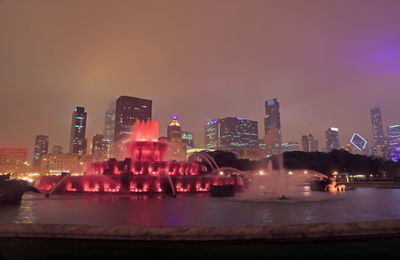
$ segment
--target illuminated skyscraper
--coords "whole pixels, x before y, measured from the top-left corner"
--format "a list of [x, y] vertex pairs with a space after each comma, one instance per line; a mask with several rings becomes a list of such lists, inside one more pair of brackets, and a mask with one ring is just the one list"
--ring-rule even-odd
[[265, 101], [265, 116], [264, 120], [265, 134], [265, 141], [267, 152], [272, 155], [281, 153], [281, 145], [282, 141], [281, 132], [280, 109], [280, 105], [276, 98]]
[[70, 140], [70, 148], [69, 150], [71, 154], [76, 154], [80, 156], [85, 155], [86, 153], [87, 145], [87, 141], [85, 137], [86, 127], [87, 114], [85, 111], [84, 107], [76, 107], [72, 115], [71, 131]]
[[106, 111], [105, 116], [105, 122], [103, 134], [106, 144], [107, 149], [106, 156], [107, 158], [111, 157], [112, 149], [114, 143], [115, 129], [115, 105], [114, 108], [111, 108]]
[[117, 142], [123, 138], [130, 134], [133, 124], [138, 120], [147, 121], [152, 119], [152, 101], [150, 100], [133, 97], [126, 96], [122, 96], [117, 99], [116, 104], [115, 119], [115, 123], [114, 142]]
[[177, 115], [174, 115], [170, 123], [167, 128], [167, 139], [169, 143], [168, 149], [169, 153], [170, 159], [178, 161], [185, 161], [186, 159], [186, 144], [187, 143], [182, 140], [182, 131], [181, 126], [177, 119]]
[[34, 151], [33, 156], [33, 167], [37, 169], [38, 168], [40, 167], [40, 158], [43, 154], [47, 154], [48, 153], [49, 137], [45, 135], [37, 135], [35, 141]]
[[206, 148], [213, 149], [217, 149], [233, 147], [258, 147], [258, 123], [259, 122], [238, 117], [226, 117], [228, 118], [215, 119], [205, 123], [205, 142]]
[[374, 143], [376, 145], [381, 145], [383, 144], [385, 140], [384, 131], [382, 120], [382, 115], [381, 110], [379, 106], [376, 106], [370, 110], [371, 118], [372, 128]]
[[400, 158], [400, 125], [393, 125], [388, 127], [388, 140], [390, 147], [390, 151], [391, 159], [396, 162], [398, 162]]
[[111, 143], [112, 145], [114, 142], [115, 123], [115, 108], [110, 108], [112, 109], [108, 109], [105, 114], [105, 122], [103, 134], [105, 139]]
[[372, 149], [372, 154], [376, 156], [382, 157], [386, 160], [390, 160], [391, 158], [391, 154], [390, 150], [391, 150], [387, 139], [384, 134], [384, 132], [382, 116], [381, 110], [379, 106], [376, 106], [370, 110], [372, 127], [372, 131], [374, 142]]
[[326, 132], [326, 142], [327, 148], [326, 146], [327, 152], [329, 152], [333, 150], [339, 150], [340, 148], [338, 130], [338, 128], [330, 127]]

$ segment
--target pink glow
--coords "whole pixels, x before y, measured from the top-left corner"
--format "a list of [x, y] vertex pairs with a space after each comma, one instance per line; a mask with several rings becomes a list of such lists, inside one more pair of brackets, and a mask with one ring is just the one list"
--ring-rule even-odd
[[[57, 192], [95, 192], [116, 193], [120, 192], [141, 193], [159, 193], [171, 190], [171, 182], [166, 182], [166, 176], [170, 175], [172, 184], [177, 192], [209, 192], [211, 184], [217, 185], [234, 184], [235, 178], [223, 176], [200, 176], [200, 165], [197, 163], [192, 163], [169, 161], [163, 161], [163, 156], [167, 148], [167, 144], [162, 142], [158, 142], [158, 122], [141, 122], [137, 121], [133, 127], [132, 133], [129, 138], [124, 144], [123, 151], [127, 159], [120, 161], [113, 159], [106, 161], [94, 162], [87, 165], [83, 176], [68, 176], [64, 182], [60, 184], [61, 176], [41, 176], [35, 187], [44, 192], [49, 192], [58, 183]], [[238, 185], [244, 185], [241, 181]]]

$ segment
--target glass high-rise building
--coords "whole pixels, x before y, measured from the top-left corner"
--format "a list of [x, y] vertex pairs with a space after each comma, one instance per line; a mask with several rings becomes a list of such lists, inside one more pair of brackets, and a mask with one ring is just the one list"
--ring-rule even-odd
[[131, 129], [134, 123], [138, 120], [144, 121], [148, 121], [152, 119], [152, 101], [150, 100], [133, 97], [127, 96], [122, 96], [117, 99], [116, 103], [115, 118], [115, 123], [114, 142], [117, 142], [131, 133]]
[[216, 119], [212, 120], [209, 122], [205, 123], [205, 144], [206, 148], [212, 149], [216, 149], [234, 147], [258, 147], [258, 123], [259, 122], [238, 117], [226, 117], [228, 118]]
[[370, 110], [371, 119], [372, 127], [372, 132], [374, 141], [374, 145], [383, 145], [383, 144], [385, 140], [384, 130], [383, 126], [381, 109], [378, 105]]
[[109, 144], [113, 144], [114, 142], [115, 121], [115, 108], [110, 108], [112, 109], [108, 109], [105, 113], [105, 122], [103, 134], [105, 139], [111, 143]]
[[388, 140], [390, 148], [390, 155], [392, 160], [396, 162], [399, 161], [400, 157], [400, 125], [393, 125], [388, 127]]
[[281, 153], [281, 147], [282, 141], [281, 132], [280, 109], [280, 105], [276, 98], [265, 101], [265, 116], [264, 120], [265, 136], [265, 141], [267, 152], [272, 155]]
[[69, 150], [71, 154], [76, 154], [80, 156], [85, 155], [86, 153], [87, 145], [87, 141], [85, 137], [86, 127], [87, 114], [85, 111], [84, 107], [76, 107], [72, 115], [71, 133], [70, 138], [70, 148]]
[[48, 152], [49, 141], [49, 137], [45, 135], [37, 135], [35, 141], [33, 156], [33, 167], [36, 168], [40, 167], [40, 159], [43, 154], [47, 154]]
[[107, 110], [105, 114], [105, 123], [104, 127], [103, 134], [106, 144], [107, 149], [106, 156], [108, 158], [110, 158], [112, 153], [112, 148], [114, 143], [115, 131], [115, 104], [114, 107]]
[[329, 152], [333, 150], [338, 150], [340, 149], [339, 138], [339, 132], [338, 128], [330, 127], [326, 132], [326, 148], [327, 152]]
[[391, 159], [391, 155], [390, 148], [387, 138], [385, 137], [381, 110], [379, 106], [376, 106], [370, 110], [371, 119], [372, 127], [372, 133], [374, 141], [374, 143], [372, 149], [372, 154], [376, 156], [382, 157], [386, 160], [390, 160]]

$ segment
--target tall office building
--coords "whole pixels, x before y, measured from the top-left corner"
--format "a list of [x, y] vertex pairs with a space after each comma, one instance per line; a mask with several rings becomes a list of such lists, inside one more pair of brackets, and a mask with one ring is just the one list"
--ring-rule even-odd
[[93, 136], [92, 143], [92, 155], [96, 156], [103, 157], [103, 159], [107, 157], [108, 145], [108, 143], [104, 136], [99, 134], [95, 134], [97, 135]]
[[127, 136], [131, 133], [131, 129], [134, 123], [138, 120], [147, 121], [152, 119], [152, 101], [150, 100], [133, 97], [126, 96], [122, 96], [117, 99], [116, 103], [115, 118], [115, 124], [114, 141], [115, 143], [119, 141], [123, 138]]
[[112, 145], [114, 142], [115, 123], [115, 108], [110, 108], [112, 109], [108, 109], [105, 114], [105, 122], [103, 134], [105, 139], [111, 143]]
[[40, 166], [40, 158], [43, 154], [47, 154], [48, 153], [49, 137], [45, 135], [37, 135], [35, 141], [33, 157], [33, 167], [35, 168], [39, 168]]
[[70, 141], [70, 148], [69, 150], [71, 154], [76, 154], [80, 156], [82, 156], [86, 154], [87, 145], [87, 141], [85, 137], [86, 127], [87, 114], [85, 111], [84, 107], [76, 107], [73, 113], [72, 118], [71, 130]]
[[390, 160], [391, 158], [390, 146], [387, 139], [384, 134], [384, 132], [382, 116], [381, 110], [379, 106], [376, 106], [370, 110], [372, 127], [372, 133], [374, 141], [374, 143], [372, 149], [372, 154], [376, 156], [382, 157], [386, 160]]
[[318, 151], [318, 141], [310, 134], [308, 135], [303, 135], [302, 138], [302, 143], [303, 151], [306, 152], [314, 152]]
[[113, 108], [108, 109], [105, 114], [105, 122], [103, 134], [105, 140], [106, 146], [106, 158], [110, 158], [112, 154], [112, 148], [114, 143], [115, 129], [115, 106], [114, 104]]
[[177, 119], [177, 115], [174, 115], [171, 122], [170, 123], [167, 128], [167, 139], [169, 143], [168, 149], [170, 158], [172, 160], [181, 161], [185, 161], [186, 159], [186, 154], [187, 150], [186, 148], [186, 144], [187, 143], [182, 140], [182, 132], [181, 126]]
[[228, 118], [215, 119], [205, 123], [205, 144], [206, 148], [211, 149], [217, 149], [233, 147], [258, 147], [258, 123], [259, 122], [238, 117], [226, 117]]
[[339, 150], [340, 148], [339, 139], [339, 135], [338, 128], [330, 127], [326, 132], [326, 148], [327, 152], [329, 152], [333, 150]]
[[389, 141], [391, 159], [396, 162], [399, 161], [400, 157], [400, 125], [393, 125], [388, 127], [388, 143]]
[[281, 145], [282, 141], [281, 132], [280, 111], [280, 107], [279, 103], [276, 98], [265, 101], [265, 116], [264, 120], [265, 134], [265, 142], [267, 151], [270, 155], [279, 154], [281, 151]]
[[372, 127], [373, 137], [374, 141], [374, 145], [382, 145], [384, 142], [385, 138], [383, 124], [382, 119], [382, 115], [381, 110], [379, 106], [376, 106], [370, 110]]

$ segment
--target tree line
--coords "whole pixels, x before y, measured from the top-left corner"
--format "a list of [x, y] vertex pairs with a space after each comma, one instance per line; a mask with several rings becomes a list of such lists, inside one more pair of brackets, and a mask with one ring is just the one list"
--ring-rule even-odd
[[266, 168], [270, 162], [276, 169], [282, 160], [285, 169], [307, 169], [317, 171], [329, 176], [334, 172], [356, 174], [366, 174], [368, 178], [371, 174], [376, 178], [400, 178], [400, 163], [394, 162], [390, 160], [386, 161], [379, 157], [352, 154], [344, 150], [334, 150], [328, 153], [320, 152], [302, 152], [298, 151], [292, 152], [286, 152], [280, 155], [273, 156], [259, 160], [239, 159], [234, 153], [225, 151], [218, 150], [213, 152], [206, 151], [217, 163], [219, 167], [232, 167], [242, 171], [251, 171]]

